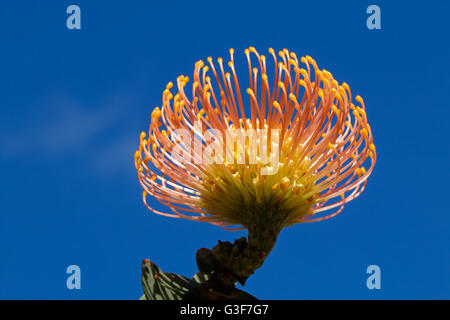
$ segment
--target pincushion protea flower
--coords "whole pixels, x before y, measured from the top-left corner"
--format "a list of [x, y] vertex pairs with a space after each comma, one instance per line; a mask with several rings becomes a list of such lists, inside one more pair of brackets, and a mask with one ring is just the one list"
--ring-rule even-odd
[[[242, 226], [248, 228], [251, 223], [276, 209], [277, 213], [264, 218], [265, 222], [278, 223], [281, 227], [298, 223], [316, 221], [332, 217], [341, 212], [345, 204], [360, 195], [375, 164], [376, 156], [371, 129], [368, 123], [363, 99], [357, 95], [355, 99], [360, 106], [354, 104], [349, 86], [345, 83], [339, 84], [327, 70], [320, 70], [316, 62], [309, 56], [301, 57], [299, 62], [296, 54], [285, 49], [279, 52], [279, 60], [272, 49], [268, 50], [274, 61], [273, 79], [269, 79], [266, 58], [252, 47], [244, 51], [248, 61], [249, 88], [243, 91], [240, 87], [234, 61], [234, 50], [230, 49], [229, 72], [226, 72], [222, 58], [217, 59], [217, 67], [211, 57], [207, 59], [209, 66], [200, 61], [195, 64], [192, 87], [187, 90], [188, 77], [181, 75], [177, 80], [178, 93], [174, 96], [171, 92], [173, 84], [169, 83], [163, 93], [161, 108], [156, 107], [152, 113], [149, 133], [141, 132], [139, 149], [135, 154], [135, 163], [140, 183], [144, 189], [143, 198], [148, 208], [155, 213], [171, 217], [178, 217], [225, 226]], [[205, 135], [212, 133], [207, 129], [213, 129], [225, 138], [226, 132], [254, 129], [261, 133], [263, 128], [268, 133], [254, 141], [250, 139], [241, 140], [241, 145], [229, 146], [222, 140], [224, 153], [219, 156], [211, 154], [215, 163], [205, 163], [205, 151], [209, 151]], [[173, 133], [181, 128], [192, 134], [192, 140], [180, 144], [190, 152], [191, 161], [177, 161], [172, 152], [180, 140], [173, 139]], [[145, 199], [149, 194], [171, 209], [172, 213], [165, 213], [152, 208]], [[264, 142], [269, 153], [278, 152], [278, 163], [260, 161], [264, 156], [260, 151]], [[246, 163], [227, 162], [226, 153], [234, 151], [234, 161], [240, 150], [245, 155]], [[252, 142], [256, 142], [258, 163], [251, 164], [248, 160]], [[270, 143], [270, 132], [278, 129], [278, 141]], [[256, 58], [256, 65], [252, 68], [252, 53]], [[270, 173], [261, 174], [262, 167]], [[250, 107], [250, 112], [245, 113], [246, 107]], [[200, 148], [194, 146], [200, 141]]]
[[[345, 204], [361, 194], [376, 162], [376, 153], [371, 130], [367, 120], [363, 99], [356, 95], [354, 104], [350, 88], [346, 83], [339, 84], [327, 70], [320, 70], [316, 62], [309, 56], [297, 58], [296, 54], [285, 49], [279, 52], [279, 60], [273, 49], [268, 49], [275, 65], [267, 69], [266, 57], [251, 47], [245, 51], [248, 63], [249, 87], [245, 90], [241, 89], [235, 67], [234, 50], [230, 49], [230, 58], [227, 71], [222, 58], [217, 58], [217, 66], [210, 57], [207, 65], [201, 60], [195, 64], [192, 86], [188, 87], [189, 77], [180, 75], [176, 82], [178, 91], [174, 96], [171, 92], [173, 84], [169, 83], [163, 93], [161, 108], [157, 107], [152, 111], [149, 132], [141, 132], [139, 149], [135, 154], [135, 164], [142, 187], [144, 204], [153, 212], [164, 216], [204, 221], [224, 227], [245, 228], [249, 230], [248, 243], [236, 242], [234, 246], [220, 244], [212, 251], [221, 264], [231, 269], [234, 276], [245, 280], [264, 260], [273, 247], [279, 233], [283, 227], [299, 223], [317, 221], [329, 218], [341, 212]], [[148, 194], [169, 208], [172, 212], [163, 212], [151, 207], [147, 201]], [[230, 143], [225, 137], [233, 138]]]

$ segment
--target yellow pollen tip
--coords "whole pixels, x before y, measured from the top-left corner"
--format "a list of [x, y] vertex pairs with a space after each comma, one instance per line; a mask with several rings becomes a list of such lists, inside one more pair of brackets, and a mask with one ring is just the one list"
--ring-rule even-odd
[[290, 182], [289, 178], [285, 177], [284, 177], [279, 181], [281, 190], [285, 190], [290, 186]]
[[300, 185], [296, 185], [293, 189], [293, 190], [296, 195], [300, 195], [304, 193], [305, 189], [306, 188], [302, 185], [304, 184], [298, 184]]
[[359, 103], [363, 104], [363, 100], [361, 96], [357, 95], [355, 99], [357, 100], [355, 101], [361, 102]]
[[362, 128], [360, 132], [363, 137], [367, 139], [368, 137], [368, 133], [366, 128]]
[[289, 95], [289, 99], [295, 102], [297, 102], [296, 96], [294, 94], [290, 93]]
[[335, 112], [333, 113], [336, 113], [336, 115], [339, 115], [339, 111], [336, 106], [337, 105], [332, 105], [331, 109]]
[[139, 150], [137, 150], [134, 155], [135, 160], [139, 158], [141, 153]]
[[281, 110], [281, 108], [278, 102], [277, 101], [273, 101], [273, 106], [278, 109]]

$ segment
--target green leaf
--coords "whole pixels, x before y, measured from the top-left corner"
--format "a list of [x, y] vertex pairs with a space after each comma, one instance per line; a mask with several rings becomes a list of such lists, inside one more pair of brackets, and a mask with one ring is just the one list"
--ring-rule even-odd
[[182, 300], [187, 294], [199, 290], [199, 284], [192, 280], [186, 277], [172, 273], [165, 273], [155, 264], [147, 259], [142, 263], [142, 283], [144, 291], [144, 294], [147, 300]]
[[228, 297], [212, 291], [208, 289], [208, 282], [210, 275], [199, 272], [191, 279], [178, 274], [162, 272], [160, 268], [150, 260], [146, 259], [142, 265], [142, 282], [144, 294], [139, 300], [197, 300], [217, 298], [236, 300], [257, 300], [253, 296], [241, 290], [235, 289], [232, 295]]

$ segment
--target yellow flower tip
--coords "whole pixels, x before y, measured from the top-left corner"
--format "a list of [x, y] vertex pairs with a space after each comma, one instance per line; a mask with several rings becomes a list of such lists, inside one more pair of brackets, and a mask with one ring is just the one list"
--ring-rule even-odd
[[335, 114], [339, 116], [339, 111], [336, 106], [337, 105], [332, 105], [331, 109], [332, 109]]
[[281, 111], [281, 107], [277, 101], [273, 101], [273, 106]]
[[367, 140], [368, 138], [368, 132], [366, 128], [362, 128], [360, 132], [363, 137]]
[[362, 97], [359, 95], [358, 95], [355, 97], [356, 101], [357, 101], [361, 104], [363, 105], [364, 103]]
[[158, 121], [162, 114], [161, 113], [160, 109], [157, 106], [153, 111], [151, 115], [152, 121]]
[[145, 201], [147, 194], [148, 194], [146, 190], [145, 189], [142, 193], [142, 197], [144, 201]]
[[305, 188], [303, 184], [299, 184], [295, 186], [294, 186], [293, 190], [296, 195], [298, 196], [304, 194], [305, 190]]
[[[306, 82], [302, 79], [300, 81], [299, 79], [299, 84], [304, 87], [307, 88]], [[323, 95], [321, 97], [323, 100]]]
[[361, 172], [361, 171], [360, 167], [359, 169], [358, 167], [355, 171], [355, 172], [359, 179], [362, 175]]
[[294, 94], [290, 93], [289, 95], [289, 99], [293, 101], [293, 102], [297, 102], [296, 96]]
[[136, 160], [140, 157], [141, 153], [139, 150], [137, 150], [134, 155], [134, 159]]
[[173, 83], [171, 82], [169, 82], [166, 87], [166, 89], [171, 89], [173, 87]]
[[283, 191], [287, 189], [290, 185], [290, 179], [286, 177], [284, 177], [280, 180], [279, 184], [282, 191], [283, 189]]

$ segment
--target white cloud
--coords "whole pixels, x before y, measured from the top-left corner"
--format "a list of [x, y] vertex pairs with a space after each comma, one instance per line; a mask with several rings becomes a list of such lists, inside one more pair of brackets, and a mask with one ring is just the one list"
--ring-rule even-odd
[[36, 158], [46, 159], [61, 156], [69, 156], [86, 154], [89, 159], [94, 170], [102, 173], [108, 173], [119, 170], [132, 170], [132, 154], [138, 143], [138, 136], [131, 134], [139, 130], [127, 128], [126, 124], [132, 125], [133, 121], [130, 116], [130, 98], [123, 95], [115, 95], [106, 99], [98, 106], [84, 106], [79, 101], [67, 96], [53, 96], [43, 99], [33, 107], [43, 111], [38, 113], [41, 119], [46, 121], [35, 121], [28, 119], [31, 124], [25, 128], [18, 128], [17, 132], [11, 132], [6, 136], [0, 137], [0, 154], [7, 157], [23, 156], [32, 154]]

